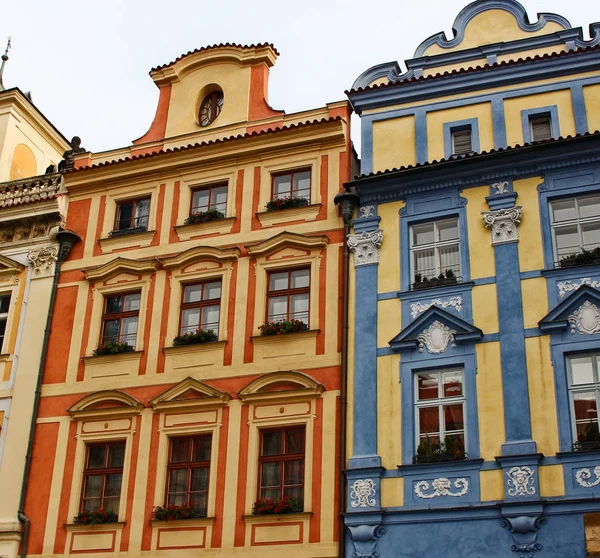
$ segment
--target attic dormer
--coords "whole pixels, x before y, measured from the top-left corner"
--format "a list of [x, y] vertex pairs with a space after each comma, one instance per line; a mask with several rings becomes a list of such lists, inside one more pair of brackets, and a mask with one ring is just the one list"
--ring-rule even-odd
[[191, 134], [207, 135], [210, 139], [244, 133], [248, 123], [280, 116], [284, 112], [272, 110], [268, 104], [268, 86], [269, 70], [274, 64], [278, 54], [271, 44], [247, 45], [223, 44], [198, 49], [181, 56], [171, 63], [151, 69], [150, 75], [160, 90], [160, 95], [156, 115], [148, 133], [132, 143], [138, 145]]

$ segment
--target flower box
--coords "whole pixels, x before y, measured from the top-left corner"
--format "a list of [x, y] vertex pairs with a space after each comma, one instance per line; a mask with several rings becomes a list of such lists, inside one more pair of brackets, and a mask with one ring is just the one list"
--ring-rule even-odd
[[279, 515], [295, 513], [303, 511], [303, 503], [300, 499], [284, 496], [282, 500], [279, 501], [274, 498], [262, 498], [257, 500], [253, 505], [252, 515]]
[[139, 226], [131, 228], [114, 230], [108, 233], [109, 238], [114, 238], [136, 234], [140, 233], [147, 232], [147, 226]]
[[268, 321], [259, 327], [261, 336], [278, 335], [308, 330], [308, 325], [304, 322], [300, 320], [279, 320], [277, 321]]
[[446, 271], [441, 273], [438, 277], [429, 277], [423, 276], [419, 273], [415, 274], [414, 282], [412, 285], [412, 290], [419, 290], [450, 285], [456, 284], [459, 280], [451, 269], [447, 269]]
[[600, 246], [590, 251], [584, 249], [581, 253], [576, 254], [572, 254], [563, 258], [559, 262], [559, 268], [565, 268], [589, 265], [596, 265], [600, 264]]
[[118, 514], [106, 511], [101, 508], [94, 510], [86, 510], [81, 512], [76, 516], [74, 518], [74, 524], [89, 525], [111, 523], [118, 523]]
[[173, 346], [179, 346], [197, 344], [218, 341], [218, 336], [211, 330], [199, 330], [195, 332], [190, 332], [185, 334], [176, 336], [173, 340]]
[[309, 201], [305, 198], [297, 197], [287, 197], [283, 198], [279, 198], [269, 201], [266, 205], [267, 211], [274, 211], [291, 208], [305, 206], [309, 205]]
[[205, 511], [200, 510], [192, 506], [186, 506], [169, 505], [165, 506], [155, 506], [152, 512], [151, 519], [153, 521], [169, 521], [194, 519], [206, 517]]
[[209, 221], [225, 219], [225, 215], [221, 212], [215, 209], [210, 209], [203, 212], [197, 212], [193, 213], [185, 219], [184, 224], [186, 225], [204, 223]]
[[136, 348], [126, 343], [110, 342], [99, 345], [93, 352], [93, 356], [102, 356], [112, 354], [116, 354], [129, 352], [133, 352]]

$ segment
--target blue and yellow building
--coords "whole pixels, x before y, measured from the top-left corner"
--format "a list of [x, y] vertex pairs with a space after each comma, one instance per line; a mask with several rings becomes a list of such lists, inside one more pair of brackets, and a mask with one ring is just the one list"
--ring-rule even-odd
[[348, 492], [346, 556], [530, 557], [582, 557], [599, 550], [600, 442], [597, 411], [600, 392], [600, 119], [600, 24], [590, 25], [590, 39], [558, 14], [540, 14], [532, 23], [521, 5], [513, 0], [479, 0], [462, 9], [453, 25], [454, 37], [437, 34], [420, 43], [403, 73], [397, 63], [380, 64], [360, 74], [348, 95], [362, 126], [362, 175], [345, 187], [360, 196], [348, 243], [355, 261], [349, 280]]

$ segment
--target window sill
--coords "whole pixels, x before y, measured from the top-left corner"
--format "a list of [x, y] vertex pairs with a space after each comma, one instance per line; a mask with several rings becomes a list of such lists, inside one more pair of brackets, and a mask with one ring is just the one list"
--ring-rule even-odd
[[273, 342], [278, 343], [281, 339], [286, 339], [289, 341], [295, 340], [304, 337], [315, 337], [320, 331], [320, 329], [310, 329], [307, 330], [282, 334], [266, 335], [259, 335], [251, 336], [250, 338], [254, 344], [259, 345], [269, 344]]
[[297, 513], [281, 514], [255, 515], [246, 515], [242, 516], [243, 521], [249, 524], [274, 523], [272, 521], [285, 522], [290, 521], [309, 520], [313, 514], [312, 512], [295, 512]]
[[111, 523], [89, 524], [88, 525], [75, 523], [63, 524], [67, 532], [82, 531], [97, 531], [110, 529], [111, 530], [122, 530], [126, 524], [126, 522], [115, 522]]
[[267, 227], [282, 223], [286, 223], [294, 221], [315, 221], [323, 204], [311, 204], [313, 205], [301, 206], [278, 210], [259, 212], [255, 214], [261, 224], [262, 227]]
[[176, 225], [174, 228], [180, 241], [184, 241], [207, 235], [218, 234], [218, 235], [231, 233], [236, 217], [230, 217], [228, 218], [211, 220], [203, 223]]
[[127, 376], [136, 376], [139, 368], [139, 364], [143, 351], [128, 352], [98, 356], [92, 356], [84, 357], [83, 360], [85, 367], [85, 374], [87, 379]]
[[135, 360], [140, 358], [144, 351], [127, 351], [125, 352], [95, 356], [95, 355], [83, 357], [84, 362], [86, 365], [100, 362], [104, 363], [111, 362], [119, 362], [129, 360]]
[[188, 527], [206, 526], [213, 525], [215, 521], [215, 517], [199, 517], [197, 518], [184, 519], [176, 520], [150, 520], [149, 522], [152, 526], [152, 528], [165, 528]]
[[542, 275], [572, 274], [576, 276], [581, 276], [583, 272], [586, 274], [591, 273], [587, 270], [600, 267], [600, 262], [597, 262], [585, 264], [562, 267], [556, 267], [544, 269], [541, 271]]
[[222, 366], [225, 347], [228, 344], [226, 340], [177, 346], [165, 347], [162, 350], [165, 355], [165, 364], [164, 373], [183, 372], [188, 374], [193, 374], [201, 371], [207, 366]]
[[421, 464], [405, 464], [397, 466], [398, 470], [402, 471], [404, 476], [416, 474], [427, 471], [431, 472], [439, 470], [441, 471], [445, 471], [449, 469], [456, 469], [460, 470], [469, 469], [480, 469], [484, 461], [483, 459], [479, 458], [467, 459], [451, 461], [446, 461]]
[[125, 248], [135, 248], [148, 247], [151, 243], [156, 231], [152, 230], [150, 231], [135, 232], [127, 234], [123, 234], [115, 237], [110, 237], [102, 238], [98, 240], [103, 254], [108, 253]]

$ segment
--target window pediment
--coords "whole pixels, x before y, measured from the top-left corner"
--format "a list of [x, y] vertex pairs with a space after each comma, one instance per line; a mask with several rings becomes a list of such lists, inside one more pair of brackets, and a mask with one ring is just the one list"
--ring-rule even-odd
[[303, 251], [315, 249], [320, 249], [326, 247], [329, 242], [327, 235], [309, 236], [285, 231], [258, 244], [249, 245], [245, 246], [250, 256], [263, 256], [270, 255], [285, 248], [295, 248]]
[[199, 408], [216, 407], [223, 406], [227, 404], [231, 398], [229, 394], [190, 377], [184, 380], [150, 401], [150, 405], [157, 411], [192, 410]]
[[238, 394], [243, 402], [247, 402], [277, 400], [303, 399], [319, 397], [325, 389], [323, 385], [319, 383], [309, 376], [303, 373], [295, 371], [287, 371], [285, 372], [275, 372], [261, 376], [253, 381], [244, 388]]
[[83, 271], [88, 281], [93, 282], [106, 279], [122, 273], [131, 273], [138, 276], [145, 273], [155, 272], [160, 266], [160, 261], [156, 259], [144, 260], [133, 260], [119, 257], [104, 264], [96, 267], [85, 269]]
[[143, 404], [129, 394], [117, 390], [99, 391], [98, 392], [88, 395], [80, 400], [67, 410], [74, 419], [88, 419], [97, 417], [106, 418], [114, 418], [130, 416], [140, 413], [144, 406]]
[[0, 280], [8, 279], [19, 274], [23, 270], [25, 266], [9, 258], [0, 255]]
[[588, 285], [582, 285], [552, 310], [541, 320], [538, 323], [539, 328], [545, 332], [561, 332], [565, 330], [570, 326], [572, 333], [578, 332], [584, 334], [591, 334], [600, 332], [600, 291]]
[[197, 246], [174, 256], [161, 259], [164, 268], [169, 269], [181, 267], [201, 260], [224, 261], [234, 260], [238, 258], [241, 252], [239, 248], [232, 248], [224, 249], [215, 247], [203, 246]]

